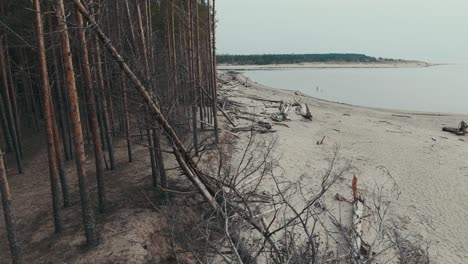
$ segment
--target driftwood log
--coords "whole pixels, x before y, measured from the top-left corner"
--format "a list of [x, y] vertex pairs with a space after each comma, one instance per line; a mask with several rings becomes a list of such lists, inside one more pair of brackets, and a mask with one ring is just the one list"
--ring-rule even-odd
[[313, 117], [311, 113], [307, 104], [300, 104], [298, 103], [295, 109], [296, 113], [296, 114], [300, 115], [305, 118], [309, 120], [312, 120]]
[[271, 114], [271, 118], [273, 121], [280, 122], [288, 120], [290, 120], [289, 116], [288, 118], [288, 113], [291, 109], [291, 105], [290, 103], [286, 103], [282, 101], [281, 102], [279, 108], [280, 112], [274, 113]]
[[272, 126], [268, 121], [259, 119], [257, 118], [248, 117], [244, 116], [236, 116], [237, 118], [246, 120], [250, 121], [256, 125], [257, 125], [264, 128], [268, 130], [272, 128]]
[[352, 225], [352, 254], [356, 259], [360, 259], [364, 255], [368, 255], [370, 251], [370, 246], [362, 240], [363, 232], [363, 218], [365, 207], [365, 202], [363, 197], [359, 193], [357, 187], [357, 178], [355, 175], [352, 182], [353, 200], [352, 204], [353, 208]]
[[442, 129], [443, 131], [452, 133], [457, 135], [462, 136], [466, 135], [467, 132], [468, 134], [468, 126], [466, 122], [462, 121], [461, 121], [458, 128], [448, 127], [443, 127]]

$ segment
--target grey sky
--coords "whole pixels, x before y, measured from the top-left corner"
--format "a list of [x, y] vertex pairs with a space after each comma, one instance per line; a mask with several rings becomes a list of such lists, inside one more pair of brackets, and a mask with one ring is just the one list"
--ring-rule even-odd
[[344, 52], [363, 53], [374, 56], [426, 60], [434, 62], [443, 62], [468, 60], [468, 0], [217, 0], [218, 21], [217, 42], [218, 53], [243, 54], [286, 53], [315, 53]]

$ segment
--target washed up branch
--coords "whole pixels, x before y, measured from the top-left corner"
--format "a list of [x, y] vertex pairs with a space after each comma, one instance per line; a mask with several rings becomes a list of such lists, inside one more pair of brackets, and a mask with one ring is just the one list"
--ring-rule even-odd
[[461, 121], [458, 127], [459, 128], [447, 127], [443, 127], [442, 129], [443, 131], [452, 133], [456, 135], [463, 136], [467, 133], [468, 133], [468, 125], [466, 122], [462, 121]]

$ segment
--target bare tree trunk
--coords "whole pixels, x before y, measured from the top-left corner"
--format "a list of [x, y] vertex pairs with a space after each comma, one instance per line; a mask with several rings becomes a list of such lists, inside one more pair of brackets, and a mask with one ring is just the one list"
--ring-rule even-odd
[[20, 150], [19, 141], [17, 135], [16, 127], [16, 123], [14, 118], [13, 111], [10, 99], [10, 94], [9, 90], [8, 79], [6, 69], [5, 50], [3, 44], [3, 39], [4, 38], [0, 37], [0, 57], [1, 73], [3, 81], [3, 100], [5, 104], [6, 108], [6, 115], [8, 124], [9, 134], [12, 139], [13, 145], [15, 152], [15, 156], [17, 165], [18, 173], [21, 174], [23, 173], [22, 159]]
[[55, 231], [57, 233], [62, 232], [63, 227], [60, 202], [59, 175], [57, 160], [57, 156], [54, 137], [54, 132], [52, 119], [50, 86], [47, 66], [43, 24], [40, 4], [39, 0], [34, 0], [33, 4], [35, 12], [35, 22], [38, 47], [41, 78], [42, 92], [45, 124], [48, 146], [49, 163], [50, 171], [50, 176], [52, 196]]
[[6, 115], [6, 111], [4, 102], [2, 94], [0, 92], [0, 120], [2, 128], [4, 132], [4, 136], [6, 143], [6, 147], [7, 151], [14, 151], [14, 147], [12, 141], [11, 134], [9, 133], [8, 120]]
[[[139, 27], [142, 53], [144, 58], [145, 74], [146, 81], [150, 83], [155, 83], [151, 79], [150, 73], [149, 56], [149, 46], [147, 42], [146, 34], [148, 34], [144, 27], [143, 22], [142, 14], [140, 5], [141, 5], [142, 0], [138, 0], [140, 1], [136, 1], [136, 5], [137, 17]], [[146, 118], [147, 126], [147, 134], [150, 154], [150, 158], [152, 171], [153, 186], [156, 187], [158, 186], [157, 174], [158, 176], [157, 162], [156, 157], [160, 154], [156, 153], [161, 149], [156, 149], [151, 130], [153, 129], [151, 127], [153, 119], [151, 118]], [[146, 114], [145, 112], [145, 116], [149, 116]]]
[[109, 111], [106, 96], [106, 91], [105, 93], [106, 88], [104, 83], [102, 65], [100, 49], [100, 45], [97, 37], [94, 41], [95, 49], [96, 65], [100, 96], [100, 100], [102, 108], [102, 112], [104, 129], [107, 146], [108, 154], [109, 152], [110, 169], [113, 170], [115, 169], [115, 165], [114, 152], [112, 138], [112, 132], [110, 128]]
[[22, 263], [22, 251], [20, 247], [16, 232], [16, 227], [14, 221], [14, 217], [13, 213], [11, 209], [11, 202], [12, 200], [7, 177], [6, 172], [4, 160], [4, 154], [2, 149], [0, 147], [0, 187], [5, 224], [8, 239], [10, 248], [11, 259], [13, 264], [18, 264]]
[[190, 74], [190, 85], [192, 93], [193, 98], [192, 105], [192, 115], [193, 143], [195, 155], [199, 155], [198, 136], [197, 126], [198, 128], [197, 111], [198, 97], [195, 72], [194, 44], [193, 29], [193, 0], [188, 0], [189, 26], [189, 30], [188, 34], [189, 40], [188, 39], [189, 45], [189, 52]]
[[132, 18], [129, 5], [128, 0], [124, 0], [125, 2], [126, 14], [129, 25], [130, 30], [133, 49], [137, 49], [136, 39], [135, 35], [135, 31], [131, 22], [132, 20]]
[[167, 191], [166, 191], [168, 187], [167, 178], [164, 164], [164, 160], [162, 154], [160, 142], [160, 135], [159, 137], [160, 132], [159, 129], [154, 129], [153, 132], [153, 143], [155, 150], [155, 158], [158, 172], [160, 180], [160, 185], [162, 192], [163, 199], [164, 203], [167, 203], [169, 199]]
[[[56, 47], [52, 47], [52, 60], [54, 65], [55, 75], [55, 79], [57, 87], [57, 106], [59, 118], [60, 127], [61, 127], [62, 140], [65, 153], [65, 160], [72, 160], [70, 146], [68, 141], [69, 139], [67, 133], [67, 126], [65, 120], [66, 120], [65, 115], [65, 108], [63, 105], [63, 95], [62, 78], [60, 77], [60, 73], [58, 65], [57, 52], [55, 48]], [[53, 32], [52, 23], [52, 19], [49, 15], [50, 20], [48, 25], [51, 27], [50, 32]]]
[[[34, 113], [34, 121], [36, 129], [39, 130], [40, 126], [39, 119], [39, 113], [38, 108], [36, 103], [36, 99], [32, 83], [31, 78], [27, 78], [28, 84], [28, 93], [29, 93], [32, 105], [31, 106]], [[31, 76], [31, 74], [29, 68], [29, 64], [27, 60], [25, 60], [26, 66], [26, 74], [27, 76]], [[23, 52], [23, 56], [26, 56], [24, 54]]]
[[51, 117], [53, 125], [54, 144], [55, 146], [57, 163], [60, 181], [62, 192], [63, 197], [64, 207], [68, 207], [71, 205], [71, 201], [68, 183], [68, 179], [66, 175], [63, 163], [62, 155], [63, 149], [60, 143], [60, 138], [56, 122], [55, 112], [53, 102], [53, 97], [49, 88], [50, 96], [50, 103]]
[[124, 75], [123, 77], [122, 75], [122, 79], [123, 99], [123, 111], [124, 117], [125, 123], [124, 121], [126, 140], [127, 138], [127, 149], [129, 163], [133, 161], [132, 150], [130, 135], [130, 121], [128, 107], [127, 92], [127, 86]]
[[[209, 27], [209, 32], [211, 35], [212, 42], [210, 42], [211, 59], [212, 71], [212, 89], [213, 87], [212, 96], [212, 103], [214, 128], [215, 138], [215, 143], [219, 143], [218, 125], [217, 114], [217, 83], [216, 60], [216, 54], [215, 27], [215, 0], [213, 0], [213, 11], [211, 18], [213, 19], [210, 21], [208, 21]], [[209, 9], [209, 0], [208, 1], [208, 11]], [[210, 20], [210, 16], [208, 16], [208, 20]]]
[[[151, 130], [148, 124], [150, 119], [148, 118], [146, 118], [147, 121], [146, 129], [147, 131], [147, 138], [149, 147], [148, 147], [150, 154], [150, 162], [151, 166], [152, 178], [153, 187], [155, 187], [155, 189], [158, 185], [157, 172], [157, 168], [155, 155], [155, 151], [153, 139]], [[147, 117], [148, 115], [146, 112], [145, 115]]]
[[[195, 63], [196, 75], [197, 83], [196, 81], [197, 86], [203, 87], [204, 83], [202, 77], [202, 70], [201, 59], [200, 52], [201, 54], [200, 44], [201, 46], [200, 39], [200, 27], [199, 12], [198, 1], [195, 1], [195, 19], [194, 17], [195, 23], [195, 40], [196, 50]], [[199, 101], [198, 103], [199, 109], [200, 122], [200, 126], [202, 130], [204, 130], [205, 116], [205, 108], [203, 94], [201, 89], [198, 89], [197, 94]]]
[[79, 186], [84, 225], [88, 247], [95, 247], [98, 243], [97, 238], [95, 222], [89, 196], [87, 173], [85, 166], [85, 154], [80, 116], [77, 90], [71, 51], [65, 13], [63, 0], [55, 0], [56, 4], [56, 14], [58, 22], [58, 30], [60, 31], [62, 50], [62, 54], [64, 61], [68, 93], [69, 103], [69, 107], [71, 111], [71, 121], [74, 138], [75, 156]]
[[5, 51], [5, 58], [6, 56], [5, 65], [6, 69], [8, 70], [7, 73], [10, 83], [9, 87], [10, 91], [10, 102], [12, 102], [12, 111], [14, 119], [15, 128], [16, 134], [18, 141], [19, 153], [22, 160], [23, 158], [22, 142], [21, 137], [20, 130], [21, 130], [17, 104], [18, 97], [16, 93], [16, 87], [11, 70], [11, 67], [9, 61], [10, 61], [10, 57], [8, 48], [6, 48]]
[[[56, 151], [58, 169], [62, 191], [64, 207], [68, 207], [71, 205], [71, 201], [69, 189], [68, 184], [68, 179], [65, 173], [63, 162], [63, 148], [60, 142], [60, 137], [57, 125], [56, 124], [56, 113], [53, 101], [53, 93], [50, 86], [50, 81], [48, 80], [49, 84], [50, 102], [50, 108], [54, 139], [54, 143]], [[58, 109], [59, 115], [59, 119], [63, 128], [64, 127], [62, 105], [62, 90], [61, 82], [58, 70], [56, 54], [55, 48], [52, 48], [52, 53], [54, 68], [56, 72], [55, 76], [57, 76], [57, 84], [56, 88], [57, 92], [57, 101], [60, 106]], [[52, 18], [50, 15], [48, 19], [49, 27], [49, 32], [53, 33], [53, 24]], [[67, 153], [65, 153], [65, 158], [69, 157]], [[65, 133], [61, 135], [65, 137]], [[54, 10], [51, 7], [50, 10]], [[61, 130], [64, 131], [64, 129]], [[65, 147], [65, 141], [64, 142]]]
[[[123, 119], [122, 126], [126, 137], [128, 161], [131, 162], [133, 161], [132, 148], [132, 142], [130, 138], [130, 119], [128, 105], [127, 93], [128, 93], [127, 89], [127, 85], [125, 77], [125, 75], [121, 73], [121, 78], [122, 100], [122, 104], [121, 111], [122, 109]], [[119, 22], [117, 26], [117, 31], [119, 41], [120, 40], [122, 39], [122, 26], [120, 22], [122, 20], [119, 20]], [[119, 1], [116, 1], [116, 13], [118, 17], [121, 14], [120, 9]], [[127, 2], [127, 6], [128, 8], [128, 4]]]
[[99, 205], [99, 209], [101, 213], [105, 211], [107, 206], [105, 190], [104, 175], [103, 152], [98, 121], [97, 111], [95, 101], [92, 77], [89, 61], [89, 56], [84, 27], [83, 18], [80, 12], [76, 12], [78, 28], [78, 33], [81, 50], [83, 68], [85, 85], [86, 103], [89, 116], [89, 122], [93, 139], [94, 154], [95, 158], [96, 174], [98, 189]]

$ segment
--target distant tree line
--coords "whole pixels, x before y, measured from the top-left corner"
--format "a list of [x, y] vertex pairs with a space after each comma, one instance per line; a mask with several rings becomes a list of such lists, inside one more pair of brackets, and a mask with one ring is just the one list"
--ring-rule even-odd
[[252, 64], [256, 65], [277, 64], [308, 63], [306, 62], [372, 62], [395, 61], [392, 59], [377, 58], [362, 54], [340, 53], [331, 53], [329, 54], [273, 54], [251, 55], [233, 55], [227, 54], [217, 55], [217, 62], [220, 64], [230, 64], [245, 65]]

